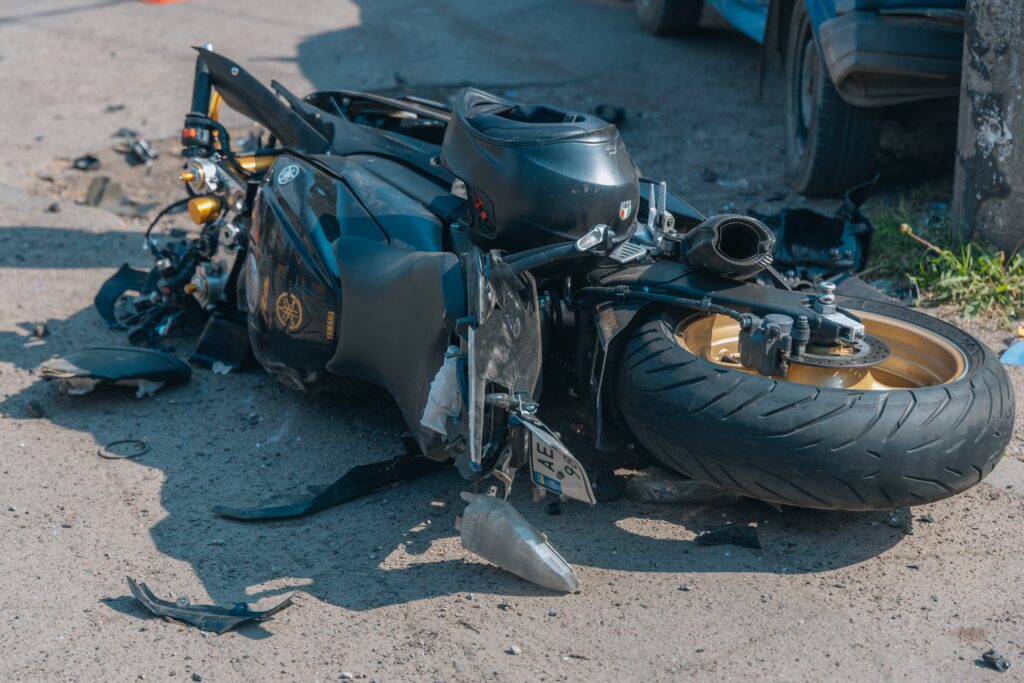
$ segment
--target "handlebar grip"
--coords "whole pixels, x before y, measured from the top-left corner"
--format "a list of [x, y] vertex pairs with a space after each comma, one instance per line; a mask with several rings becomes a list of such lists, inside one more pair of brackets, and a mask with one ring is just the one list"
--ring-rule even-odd
[[197, 56], [193, 88], [191, 113], [207, 116], [209, 112], [212, 88], [210, 76], [208, 67], [201, 54]]

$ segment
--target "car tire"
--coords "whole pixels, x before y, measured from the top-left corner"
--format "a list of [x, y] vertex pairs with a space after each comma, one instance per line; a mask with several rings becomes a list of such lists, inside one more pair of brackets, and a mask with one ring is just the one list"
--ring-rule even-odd
[[694, 32], [698, 27], [702, 16], [704, 0], [634, 0], [634, 10], [640, 27], [645, 31], [652, 34], [662, 36], [675, 36], [688, 34]]
[[814, 37], [810, 20], [803, 2], [798, 2], [793, 12], [786, 52], [787, 126], [787, 174], [796, 192], [812, 197], [838, 196], [851, 187], [869, 179], [874, 171], [876, 153], [881, 131], [882, 118], [880, 109], [856, 107], [844, 101], [833, 84]]

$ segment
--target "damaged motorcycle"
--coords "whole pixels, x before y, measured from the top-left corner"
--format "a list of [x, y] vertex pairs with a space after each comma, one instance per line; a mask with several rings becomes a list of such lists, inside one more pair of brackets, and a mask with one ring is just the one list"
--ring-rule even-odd
[[[197, 237], [174, 241], [145, 236], [157, 267], [137, 283], [138, 297], [109, 297], [109, 313], [146, 342], [182, 325], [205, 326], [194, 358], [238, 365], [249, 347], [261, 366], [291, 387], [305, 390], [340, 375], [385, 387], [397, 403], [414, 440], [415, 462], [453, 462], [471, 483], [493, 476], [507, 491], [522, 468], [535, 489], [594, 504], [594, 494], [585, 469], [537, 415], [545, 363], [571, 367], [586, 403], [597, 449], [616, 450], [634, 444], [666, 468], [734, 493], [783, 505], [842, 510], [879, 510], [933, 502], [973, 487], [992, 470], [1011, 436], [1015, 399], [1005, 371], [987, 347], [946, 321], [888, 303], [838, 296], [828, 281], [812, 291], [793, 291], [772, 265], [775, 236], [762, 222], [742, 215], [703, 216], [661, 183], [642, 177], [613, 124], [559, 107], [514, 102], [468, 87], [450, 105], [410, 96], [392, 97], [348, 91], [316, 92], [300, 99], [275, 81], [269, 90], [239, 65], [209, 49], [199, 47], [192, 104], [182, 134], [188, 212], [200, 229]], [[219, 116], [221, 102], [262, 126], [268, 136], [256, 150], [236, 151]], [[244, 349], [224, 359], [225, 338]]]

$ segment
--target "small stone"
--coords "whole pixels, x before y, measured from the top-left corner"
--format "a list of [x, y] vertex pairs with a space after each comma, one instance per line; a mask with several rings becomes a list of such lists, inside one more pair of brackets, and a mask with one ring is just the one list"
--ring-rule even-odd
[[934, 523], [934, 518], [931, 513], [925, 513], [917, 518], [918, 522], [929, 523]]
[[499, 603], [498, 605], [497, 603], [497, 608], [503, 611], [508, 611], [511, 607], [512, 606], [507, 603]]
[[679, 590], [684, 592], [688, 592], [692, 589], [687, 585], [683, 585], [679, 587]]
[[26, 406], [26, 411], [31, 418], [39, 419], [45, 417], [45, 412], [41, 404], [31, 400]]
[[61, 527], [67, 529], [72, 528], [72, 524], [66, 522], [61, 524]]
[[203, 679], [203, 678], [200, 674], [196, 673], [192, 673], [191, 678], [191, 680], [197, 683], [200, 683]]
[[49, 335], [49, 331], [46, 325], [42, 324], [36, 324], [33, 329], [33, 335], [38, 338], [43, 338]]
[[508, 648], [506, 652], [511, 655], [521, 655], [522, 651], [521, 647], [513, 644]]
[[345, 671], [347, 672], [342, 672], [340, 676], [341, 680], [354, 680], [355, 676], [350, 672]]
[[59, 203], [53, 201], [46, 209], [46, 213], [59, 213], [61, 209]]

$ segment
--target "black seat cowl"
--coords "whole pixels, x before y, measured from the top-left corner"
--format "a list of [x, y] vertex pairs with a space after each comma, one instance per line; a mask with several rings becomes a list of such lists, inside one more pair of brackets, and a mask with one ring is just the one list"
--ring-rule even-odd
[[598, 142], [612, 139], [615, 134], [614, 126], [594, 116], [560, 109], [550, 105], [524, 104], [505, 99], [475, 88], [465, 88], [459, 93], [456, 103], [456, 118], [462, 119], [471, 133], [488, 138], [498, 144], [537, 144], [570, 140]]

